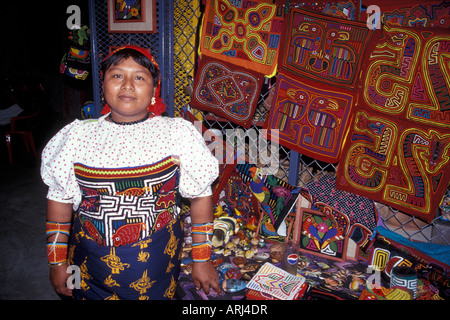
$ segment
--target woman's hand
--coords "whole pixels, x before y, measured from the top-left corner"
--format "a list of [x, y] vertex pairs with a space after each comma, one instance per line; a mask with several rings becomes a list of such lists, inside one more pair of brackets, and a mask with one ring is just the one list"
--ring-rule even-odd
[[222, 292], [219, 281], [219, 277], [216, 269], [210, 261], [204, 262], [193, 262], [192, 277], [195, 286], [197, 290], [204, 289], [205, 294], [209, 294], [211, 287], [217, 294], [221, 294]]
[[53, 287], [58, 294], [66, 296], [72, 296], [72, 289], [69, 289], [66, 285], [67, 280], [71, 274], [72, 273], [67, 273], [67, 272], [69, 265], [66, 263], [62, 264], [64, 265], [52, 267], [50, 269], [50, 281]]

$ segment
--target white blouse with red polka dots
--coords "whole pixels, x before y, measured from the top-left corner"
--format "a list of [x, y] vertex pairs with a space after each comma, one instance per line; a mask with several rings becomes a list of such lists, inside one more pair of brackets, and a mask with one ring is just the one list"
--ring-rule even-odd
[[43, 180], [49, 187], [47, 198], [58, 202], [73, 203], [75, 211], [81, 202], [81, 193], [74, 172], [74, 163], [81, 163], [87, 166], [98, 168], [127, 168], [147, 165], [155, 163], [169, 156], [179, 157], [180, 163], [180, 174], [179, 191], [185, 199], [212, 195], [211, 185], [218, 176], [218, 162], [208, 149], [203, 138], [193, 124], [181, 118], [172, 118], [157, 116], [140, 123], [129, 125], [118, 125], [107, 120], [106, 116], [93, 120], [76, 120], [63, 128], [50, 140], [44, 149], [42, 154], [41, 175]]

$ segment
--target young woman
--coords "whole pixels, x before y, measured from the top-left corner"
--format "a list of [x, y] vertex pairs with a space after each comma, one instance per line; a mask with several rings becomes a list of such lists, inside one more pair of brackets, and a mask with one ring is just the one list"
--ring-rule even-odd
[[[125, 45], [106, 57], [102, 66], [103, 88], [106, 104], [104, 110], [107, 114], [96, 120], [75, 121], [65, 127], [52, 138], [43, 151], [41, 173], [44, 182], [49, 186], [47, 214], [47, 247], [52, 285], [59, 294], [80, 299], [172, 299], [176, 288], [180, 264], [179, 259], [183, 238], [180, 216], [180, 196], [190, 199], [191, 218], [193, 225], [193, 281], [198, 289], [220, 291], [217, 272], [209, 260], [211, 249], [209, 239], [213, 220], [211, 194], [211, 185], [218, 175], [218, 163], [209, 151], [202, 137], [192, 124], [181, 118], [162, 117], [165, 107], [159, 96], [160, 76], [158, 65], [149, 52], [137, 46]], [[69, 265], [77, 266], [80, 276], [79, 289], [66, 286]]]

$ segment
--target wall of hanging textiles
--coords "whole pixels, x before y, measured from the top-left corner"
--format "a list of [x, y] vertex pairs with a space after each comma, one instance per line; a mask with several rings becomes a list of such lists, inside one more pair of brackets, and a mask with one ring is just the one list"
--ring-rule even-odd
[[[234, 9], [228, 0], [212, 1], [176, 0], [172, 2], [157, 1], [158, 16], [168, 14], [176, 19], [163, 27], [158, 19], [158, 34], [108, 34], [106, 10], [98, 10], [106, 5], [106, 0], [95, 0], [93, 5], [94, 25], [90, 27], [96, 38], [95, 54], [101, 59], [110, 47], [132, 42], [149, 47], [168, 73], [175, 73], [174, 78], [163, 84], [163, 94], [173, 114], [182, 116], [186, 110], [191, 110], [206, 127], [224, 131], [230, 128], [262, 129], [271, 127], [280, 129], [280, 165], [276, 177], [283, 180], [298, 181], [299, 187], [326, 174], [335, 175], [338, 170], [337, 187], [344, 189], [353, 180], [343, 175], [350, 167], [348, 153], [364, 145], [365, 152], [353, 152], [354, 168], [361, 176], [374, 168], [386, 166], [389, 159], [395, 170], [385, 173], [386, 181], [401, 181], [400, 186], [410, 192], [413, 186], [427, 197], [429, 213], [408, 212], [408, 218], [398, 218], [410, 207], [392, 203], [385, 197], [388, 183], [374, 193], [355, 184], [352, 190], [372, 199], [389, 213], [382, 219], [396, 222], [400, 231], [409, 232], [409, 225], [413, 224], [414, 234], [431, 241], [440, 224], [440, 217], [435, 217], [437, 199], [450, 193], [444, 185], [447, 180], [448, 136], [449, 132], [445, 89], [449, 86], [447, 41], [449, 32], [437, 35], [438, 30], [449, 30], [448, 1], [429, 1], [419, 4], [415, 1], [353, 0], [335, 2], [319, 1], [238, 1], [242, 8]], [[412, 50], [412, 60], [399, 58], [403, 49], [395, 41], [403, 41], [392, 35], [391, 42], [385, 45], [384, 67], [362, 58], [387, 39], [385, 34], [368, 39], [363, 35], [372, 34], [365, 26], [367, 17], [364, 7], [375, 3], [381, 8], [381, 20], [391, 28], [411, 27], [418, 35], [408, 33], [408, 37], [416, 41], [416, 46], [427, 45], [428, 53]], [[279, 25], [288, 26], [290, 12], [286, 10], [286, 3], [297, 12], [308, 10], [311, 24], [296, 17], [298, 23], [312, 30], [314, 22], [319, 27], [315, 38], [308, 32], [290, 30], [292, 48], [286, 57], [281, 56], [282, 49], [287, 48], [286, 34]], [[373, 155], [383, 136], [374, 120], [391, 121], [398, 134], [389, 146], [396, 153], [383, 161]], [[199, 2], [219, 4], [221, 20], [209, 20], [210, 28], [202, 28], [204, 6], [199, 7]], [[227, 64], [238, 66], [245, 76], [229, 74], [227, 81], [214, 81], [215, 72]], [[417, 168], [429, 165], [428, 170], [434, 174], [421, 180], [410, 173], [415, 161]], [[277, 60], [266, 60], [263, 70], [246, 65], [267, 53], [266, 57], [273, 57], [276, 48]], [[201, 74], [202, 65], [216, 63], [216, 69], [203, 79], [193, 79]], [[237, 90], [230, 90], [226, 84], [253, 78], [260, 87], [247, 86], [245, 81], [240, 82]], [[210, 39], [217, 47], [207, 47], [202, 53], [202, 32], [210, 31]], [[238, 19], [246, 19], [251, 24], [258, 36], [253, 39]], [[207, 97], [222, 104], [200, 105], [196, 100]], [[329, 34], [325, 23], [334, 23], [341, 32]], [[102, 84], [94, 76], [95, 93], [100, 97]], [[399, 141], [410, 141], [411, 158]], [[408, 96], [416, 100], [408, 106], [398, 107]], [[383, 71], [366, 79], [367, 69]], [[407, 133], [401, 133], [402, 126], [418, 139], [408, 140]], [[188, 98], [185, 88], [193, 83], [193, 95]], [[277, 21], [275, 29], [267, 29], [270, 19]], [[402, 91], [402, 95], [388, 96], [393, 89]], [[194, 95], [198, 83], [202, 83], [203, 90]], [[379, 105], [384, 97], [388, 102], [385, 109]], [[417, 28], [428, 28], [430, 34], [419, 32]], [[238, 101], [234, 107], [226, 105], [234, 99]], [[389, 122], [384, 122], [384, 132], [388, 132]], [[424, 144], [417, 146], [419, 136], [423, 138]], [[427, 57], [439, 63], [434, 64], [426, 62]], [[393, 29], [377, 30], [380, 35]], [[360, 33], [347, 32], [349, 26]], [[225, 49], [232, 43], [236, 51]], [[390, 113], [396, 105], [401, 111]], [[325, 72], [325, 67], [333, 67], [330, 73]], [[247, 59], [233, 59], [233, 54]], [[397, 119], [404, 116], [406, 124]], [[175, 53], [170, 48], [171, 44], [177, 49]], [[367, 124], [371, 130], [361, 129]], [[98, 74], [97, 64], [93, 73]], [[209, 57], [202, 62], [198, 58]], [[383, 72], [391, 76], [383, 78]], [[227, 67], [235, 72], [238, 68]], [[177, 34], [174, 38], [170, 28]], [[218, 58], [219, 53], [227, 59]], [[252, 8], [244, 10], [250, 3]], [[199, 48], [198, 56], [193, 52]]]
[[[269, 139], [274, 129], [281, 145], [300, 154], [328, 163], [338, 163], [336, 187], [368, 198], [392, 207], [428, 223], [435, 219], [442, 197], [446, 194], [450, 177], [448, 162], [450, 152], [449, 87], [450, 83], [448, 58], [449, 31], [442, 28], [448, 4], [437, 2], [421, 6], [405, 1], [393, 5], [385, 1], [380, 1], [383, 22], [389, 25], [379, 29], [370, 29], [365, 20], [367, 16], [360, 1], [346, 1], [335, 3], [305, 1], [301, 2], [275, 1], [275, 5], [284, 10], [277, 10], [265, 1], [238, 1], [219, 0], [207, 2], [200, 35], [200, 62], [194, 85], [194, 95], [190, 104], [200, 110], [211, 112], [247, 129], [252, 126], [252, 116], [256, 109], [255, 100], [261, 84], [254, 80], [273, 73], [267, 70], [267, 60], [256, 61], [254, 54], [259, 53], [261, 58], [270, 46], [262, 40], [276, 35], [280, 40], [276, 78], [273, 95], [264, 125]], [[262, 29], [274, 33], [264, 38], [252, 39], [253, 33], [245, 31], [244, 24], [249, 31], [257, 26], [262, 28], [253, 32], [263, 35]], [[241, 75], [240, 81], [233, 80], [234, 72]], [[400, 24], [413, 25], [410, 29]]]

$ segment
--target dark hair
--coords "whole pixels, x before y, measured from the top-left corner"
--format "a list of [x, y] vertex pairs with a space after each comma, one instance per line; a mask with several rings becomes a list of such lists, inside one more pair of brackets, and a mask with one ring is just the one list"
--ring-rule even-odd
[[106, 72], [112, 65], [116, 65], [120, 63], [124, 60], [130, 57], [137, 63], [149, 70], [153, 77], [153, 81], [155, 88], [158, 84], [159, 74], [159, 69], [155, 65], [150, 59], [140, 52], [136, 50], [128, 48], [120, 50], [105, 59], [102, 63], [101, 69], [103, 76], [103, 80]]

